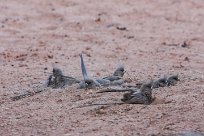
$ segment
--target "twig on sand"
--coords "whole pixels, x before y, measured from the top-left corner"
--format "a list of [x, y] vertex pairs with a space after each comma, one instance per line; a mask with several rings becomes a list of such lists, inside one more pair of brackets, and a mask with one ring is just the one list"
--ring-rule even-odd
[[44, 89], [38, 89], [36, 90], [30, 91], [26, 91], [16, 96], [11, 97], [12, 102], [13, 101], [16, 101], [26, 97], [29, 97], [42, 92], [46, 90]]

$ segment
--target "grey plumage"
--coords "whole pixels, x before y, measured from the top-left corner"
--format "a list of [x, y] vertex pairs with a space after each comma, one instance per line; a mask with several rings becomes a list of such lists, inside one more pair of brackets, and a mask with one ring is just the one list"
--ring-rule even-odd
[[102, 85], [100, 86], [110, 86], [111, 82], [112, 81], [105, 79], [100, 79], [102, 78], [95, 80]]
[[152, 86], [152, 90], [154, 88], [163, 87], [167, 86], [174, 85], [178, 82], [176, 81], [179, 81], [178, 75], [170, 75], [172, 76], [167, 76], [169, 77], [165, 76], [154, 81], [153, 80]]
[[83, 79], [86, 80], [88, 78], [85, 65], [84, 62], [82, 54], [80, 54], [80, 56], [81, 68]]
[[166, 86], [166, 82], [167, 78], [166, 76], [163, 77], [158, 79], [154, 81], [153, 81], [152, 85], [152, 89], [155, 88], [157, 88]]
[[75, 83], [79, 83], [80, 81], [72, 77], [66, 76], [64, 76], [62, 70], [58, 68], [53, 68], [53, 74], [48, 77], [47, 83], [47, 87], [50, 87], [54, 89], [61, 88], [65, 86], [66, 85], [71, 85]]
[[53, 68], [53, 74], [49, 76], [47, 86], [53, 88], [61, 88], [68, 84], [69, 85], [73, 84], [74, 83], [79, 83], [79, 89], [91, 89], [99, 87], [107, 87], [112, 86], [119, 87], [119, 88], [110, 88], [106, 90], [101, 91], [98, 93], [109, 92], [126, 92], [121, 100], [122, 102], [130, 104], [151, 104], [154, 99], [153, 100], [152, 93], [152, 89], [166, 86], [175, 85], [178, 80], [179, 80], [178, 75], [169, 76], [167, 77], [165, 76], [154, 81], [152, 80], [149, 82], [143, 83], [135, 86], [125, 87], [120, 87], [124, 82], [123, 77], [125, 72], [124, 67], [123, 65], [118, 66], [112, 75], [95, 80], [95, 79], [88, 76], [82, 54], [80, 54], [81, 69], [83, 78], [82, 82], [74, 78], [66, 76], [64, 76], [62, 71], [61, 70], [57, 68]]
[[124, 73], [125, 73], [124, 66], [123, 65], [119, 65], [115, 71], [114, 70], [113, 76], [123, 77]]
[[151, 80], [145, 83], [134, 86], [130, 86], [115, 88], [107, 88], [104, 90], [99, 91], [98, 93], [111, 92], [128, 92], [124, 94], [122, 99], [120, 100], [124, 102], [124, 103], [133, 104], [150, 104], [155, 99], [152, 96], [152, 89], [154, 88], [163, 87], [169, 85], [173, 85], [179, 80], [178, 75], [175, 75], [171, 76], [165, 77], [167, 76], [165, 76], [156, 80], [155, 81]]
[[123, 101], [124, 103], [133, 104], [151, 104], [152, 100], [153, 102], [152, 94], [151, 83], [147, 83], [143, 84], [140, 88], [141, 89], [136, 89], [130, 92], [124, 94], [122, 99], [120, 100]]
[[124, 94], [122, 99], [120, 100], [123, 102], [129, 104], [150, 104], [153, 100], [152, 96], [152, 92], [151, 85], [152, 87], [152, 82], [150, 82], [142, 84], [140, 88], [131, 87], [129, 88], [124, 88], [120, 87], [114, 88], [108, 88], [105, 90], [100, 91], [97, 93], [112, 92], [128, 92]]
[[107, 86], [105, 87], [110, 86], [119, 86], [123, 84], [124, 82], [124, 80], [122, 79], [125, 72], [124, 70], [124, 66], [122, 65], [120, 65], [113, 73], [112, 75], [106, 77], [100, 78], [95, 81], [98, 81], [101, 85], [102, 86]]
[[120, 65], [113, 73], [111, 76], [108, 76], [103, 78], [99, 78], [95, 80], [95, 79], [89, 77], [87, 73], [85, 65], [82, 54], [80, 54], [81, 68], [83, 79], [80, 83], [79, 86], [80, 89], [87, 88], [103, 87], [111, 86], [115, 86], [122, 85], [124, 81], [123, 81], [122, 77], [123, 77], [125, 71], [124, 70], [124, 66]]
[[150, 104], [149, 100], [148, 102], [148, 97], [147, 97], [142, 93], [139, 91], [135, 91], [137, 92], [126, 93], [124, 94], [122, 99], [120, 100], [123, 101], [124, 103], [131, 104]]
[[178, 82], [176, 81], [179, 81], [179, 79], [178, 75], [171, 75], [173, 76], [169, 76], [166, 81], [167, 86], [174, 85]]
[[97, 81], [92, 78], [88, 77], [86, 69], [83, 58], [82, 54], [80, 54], [81, 66], [81, 68], [83, 79], [79, 84], [79, 88], [81, 89], [86, 88], [84, 89], [89, 89], [99, 87], [102, 85]]
[[169, 78], [164, 77], [159, 79], [155, 81], [152, 81], [142, 84], [139, 90], [137, 89], [136, 91], [132, 91], [124, 94], [122, 99], [120, 100], [126, 103], [133, 104], [150, 104], [154, 100], [152, 96], [152, 90], [153, 88], [162, 87], [169, 85], [173, 85], [179, 80], [178, 75], [174, 75], [172, 76], [167, 77]]
[[109, 80], [110, 81], [114, 81], [122, 79], [122, 77], [123, 77], [125, 72], [124, 67], [123, 65], [119, 65], [113, 73], [112, 75], [102, 78], [103, 79]]

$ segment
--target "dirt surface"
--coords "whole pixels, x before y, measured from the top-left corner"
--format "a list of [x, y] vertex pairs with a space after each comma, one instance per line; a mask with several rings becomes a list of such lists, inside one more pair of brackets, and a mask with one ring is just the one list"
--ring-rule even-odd
[[[0, 79], [1, 83], [0, 90], [0, 135], [4, 136], [25, 135], [60, 135], [69, 136], [74, 135], [89, 136], [93, 135], [100, 136], [110, 135], [125, 136], [175, 133], [187, 130], [204, 131], [204, 45], [204, 0], [171, 0], [167, 1], [161, 0], [137, 0], [133, 1], [125, 0], [68, 0], [0, 0]], [[9, 98], [27, 90], [31, 90], [37, 86], [42, 85], [52, 70], [53, 65], [61, 68], [64, 72], [67, 75], [82, 79], [80, 68], [80, 63], [79, 54], [83, 53], [89, 74], [95, 77], [99, 77], [109, 75], [120, 64], [124, 64], [127, 72], [123, 78], [132, 80], [132, 84], [152, 78], [155, 79], [166, 74], [179, 74], [181, 80], [174, 86], [161, 88], [153, 90], [153, 94], [156, 98], [155, 102], [150, 105], [115, 105], [80, 107], [87, 104], [96, 103], [118, 103], [122, 97], [122, 93], [112, 93], [96, 94], [97, 90], [77, 90], [76, 86], [68, 87], [64, 89], [49, 89], [33, 96], [16, 101], [13, 101]]]

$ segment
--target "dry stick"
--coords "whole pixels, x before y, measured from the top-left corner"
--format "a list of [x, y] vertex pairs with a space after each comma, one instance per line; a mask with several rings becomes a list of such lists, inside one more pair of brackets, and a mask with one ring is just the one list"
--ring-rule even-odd
[[77, 108], [81, 108], [93, 106], [100, 106], [113, 105], [121, 105], [126, 103], [103, 103], [105, 104], [96, 103], [94, 104], [82, 105], [83, 106], [74, 107]]
[[107, 88], [109, 89], [98, 91], [100, 92], [96, 92], [99, 93], [112, 92], [124, 92], [128, 91], [131, 92], [137, 88], [132, 89], [134, 88]]
[[27, 91], [23, 93], [16, 96], [11, 97], [12, 102], [13, 101], [16, 101], [26, 97], [29, 97], [34, 95], [38, 93], [40, 93], [46, 90], [40, 89], [39, 90], [29, 91]]

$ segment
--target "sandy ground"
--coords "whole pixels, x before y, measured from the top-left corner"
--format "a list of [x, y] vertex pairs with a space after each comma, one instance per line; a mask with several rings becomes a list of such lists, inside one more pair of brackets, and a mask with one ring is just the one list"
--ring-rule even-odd
[[[137, 0], [133, 1], [123, 0], [45, 0], [0, 0], [0, 79], [1, 83], [0, 88], [0, 135], [5, 136], [38, 135], [69, 136], [74, 135], [89, 136], [93, 135], [100, 136], [116, 135], [121, 136], [160, 134], [175, 133], [186, 130], [204, 131], [204, 59], [204, 0], [151, 0]], [[93, 106], [78, 108], [80, 106], [92, 103], [111, 103], [120, 102], [123, 93], [111, 93], [97, 94], [95, 90], [77, 90], [74, 86], [63, 89], [49, 89], [39, 94], [16, 101], [11, 101], [10, 97], [31, 89], [37, 85], [41, 84], [46, 80], [54, 65], [59, 67], [63, 70], [65, 74], [81, 79], [79, 53], [83, 53], [89, 74], [95, 77], [99, 77], [109, 75], [116, 68], [118, 64], [124, 64], [126, 70], [125, 79], [132, 79], [133, 84], [152, 78], [157, 78], [166, 74], [179, 74], [181, 80], [176, 86], [160, 88], [153, 91], [156, 101], [150, 105], [119, 105]], [[185, 40], [188, 46], [181, 46]]]

